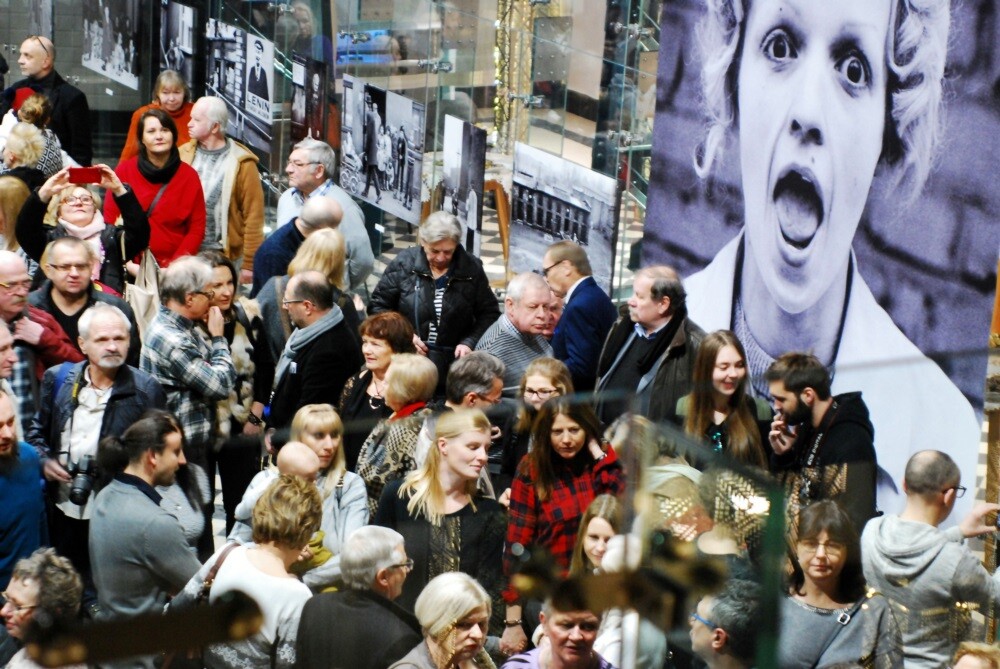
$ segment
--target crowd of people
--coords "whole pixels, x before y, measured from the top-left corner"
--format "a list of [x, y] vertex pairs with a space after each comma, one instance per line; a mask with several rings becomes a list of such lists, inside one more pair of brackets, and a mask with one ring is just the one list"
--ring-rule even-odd
[[[778, 653], [780, 666], [934, 667], [995, 662], [994, 648], [960, 644], [970, 633], [971, 613], [989, 608], [1000, 587], [961, 540], [996, 531], [985, 519], [999, 504], [982, 504], [954, 525], [945, 522], [965, 489], [956, 463], [943, 451], [918, 451], [905, 466], [903, 511], [883, 516], [876, 507], [875, 429], [860, 391], [832, 395], [830, 370], [810, 353], [787, 351], [765, 369], [766, 397], [752, 386], [745, 344], [731, 330], [704, 331], [690, 318], [684, 284], [672, 267], [652, 266], [637, 270], [628, 302], [618, 308], [594, 280], [586, 248], [568, 239], [550, 244], [535, 271], [514, 276], [500, 304], [478, 258], [463, 248], [464, 227], [450, 212], [434, 212], [420, 225], [417, 246], [401, 251], [367, 292], [374, 259], [362, 210], [335, 182], [336, 154], [315, 138], [294, 145], [286, 166], [290, 187], [279, 200], [277, 227], [265, 240], [263, 195], [253, 153], [226, 135], [226, 103], [211, 96], [194, 101], [177, 73], [161, 73], [150, 106], [137, 111], [119, 166], [97, 165], [94, 184], [75, 183], [65, 161], [91, 162], [79, 125], [45, 124], [87, 106], [73, 95], [40, 95], [56, 78], [52, 41], [32, 36], [21, 45], [22, 72], [34, 86], [15, 85], [2, 99], [21, 116], [6, 136], [4, 177], [24, 186], [0, 189], [4, 242], [0, 265], [0, 577], [6, 633], [0, 641], [0, 665], [32, 667], [22, 643], [43, 616], [117, 621], [148, 613], [181, 612], [239, 589], [254, 598], [263, 613], [260, 630], [244, 639], [210, 645], [190, 661], [207, 667], [538, 668], [754, 666], [765, 591], [759, 527], [728, 491], [751, 480], [784, 486], [788, 554]], [[665, 633], [626, 604], [599, 608], [587, 589], [594, 576], [635, 570], [651, 531], [694, 544], [699, 555], [724, 559], [730, 574], [723, 588], [706, 594], [691, 582], [690, 647], [667, 647]], [[146, 262], [158, 267], [158, 306], [149, 318], [129, 307], [130, 283]], [[211, 527], [218, 478], [228, 538], [218, 546]], [[637, 443], [652, 458], [647, 471], [638, 471], [615, 447]], [[528, 565], [552, 580], [540, 595], [515, 577]], [[52, 167], [43, 157], [51, 147], [86, 147]], [[162, 657], [124, 657], [110, 667], [155, 667]]]

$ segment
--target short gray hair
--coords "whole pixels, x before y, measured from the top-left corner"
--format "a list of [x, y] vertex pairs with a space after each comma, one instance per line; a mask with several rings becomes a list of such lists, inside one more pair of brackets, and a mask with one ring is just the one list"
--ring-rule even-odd
[[463, 397], [470, 392], [479, 395], [486, 395], [493, 390], [494, 380], [498, 378], [502, 380], [505, 372], [505, 365], [500, 359], [493, 355], [484, 351], [474, 351], [454, 361], [449, 369], [446, 381], [446, 391], [445, 396], [448, 401], [456, 404], [461, 402]]
[[115, 305], [103, 302], [96, 302], [94, 305], [86, 309], [80, 317], [78, 323], [78, 332], [80, 337], [84, 339], [89, 339], [91, 325], [94, 318], [101, 314], [114, 315], [118, 316], [124, 325], [127, 333], [131, 333], [131, 322], [122, 310]]
[[161, 301], [165, 304], [171, 300], [183, 303], [187, 294], [202, 291], [212, 281], [213, 269], [207, 261], [197, 256], [184, 256], [175, 260], [167, 267], [160, 270], [159, 287]]
[[431, 213], [419, 227], [418, 237], [420, 244], [433, 244], [445, 240], [450, 240], [460, 244], [462, 235], [462, 227], [457, 217], [445, 211]]
[[307, 152], [308, 156], [308, 161], [316, 163], [320, 165], [324, 168], [326, 178], [333, 178], [337, 167], [337, 159], [334, 150], [325, 142], [312, 138], [305, 138], [294, 145], [292, 150], [301, 150]]
[[201, 107], [209, 121], [213, 123], [217, 123], [223, 136], [225, 136], [229, 118], [228, 109], [224, 100], [215, 96], [204, 96], [194, 103]]
[[539, 289], [550, 293], [550, 287], [542, 276], [534, 272], [524, 272], [515, 276], [508, 284], [505, 296], [518, 303], [529, 289]]
[[368, 525], [357, 529], [349, 535], [341, 550], [340, 563], [344, 583], [349, 589], [365, 591], [371, 589], [379, 571], [403, 562], [405, 556], [397, 549], [404, 544], [404, 537], [394, 530], [383, 526]]
[[426, 585], [416, 600], [414, 612], [426, 637], [436, 638], [450, 630], [454, 624], [461, 620], [477, 609], [485, 609], [489, 615], [492, 609], [490, 596], [474, 578], [462, 572], [446, 572], [435, 577]]

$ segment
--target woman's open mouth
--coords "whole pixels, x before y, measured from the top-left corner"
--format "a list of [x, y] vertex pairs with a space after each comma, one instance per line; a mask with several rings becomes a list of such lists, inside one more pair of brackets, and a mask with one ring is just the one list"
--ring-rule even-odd
[[780, 231], [785, 241], [796, 248], [803, 249], [810, 244], [823, 221], [823, 199], [815, 178], [809, 170], [790, 168], [778, 179], [773, 192], [773, 198]]

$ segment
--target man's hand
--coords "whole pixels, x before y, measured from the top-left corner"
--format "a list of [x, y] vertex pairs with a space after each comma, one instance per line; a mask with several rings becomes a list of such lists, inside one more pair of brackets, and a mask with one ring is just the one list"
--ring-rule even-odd
[[468, 345], [461, 344], [455, 347], [455, 359], [460, 358], [472, 353], [472, 349]]
[[71, 478], [66, 470], [54, 459], [47, 459], [42, 470], [47, 481], [56, 481], [68, 483], [71, 483]]
[[428, 356], [429, 349], [427, 345], [423, 342], [417, 334], [414, 334], [413, 338], [413, 342], [416, 349], [417, 353], [424, 356]]
[[959, 527], [964, 537], [969, 538], [997, 532], [995, 523], [986, 524], [984, 521], [985, 516], [993, 512], [1000, 510], [1000, 504], [990, 503], [982, 503], [976, 505], [968, 515], [959, 523]]
[[22, 341], [32, 345], [38, 345], [41, 337], [44, 332], [44, 327], [26, 317], [17, 319], [14, 330], [14, 339]]
[[220, 308], [216, 306], [212, 306], [209, 310], [207, 318], [207, 328], [209, 333], [213, 338], [223, 336], [224, 334], [225, 321]]
[[786, 423], [784, 415], [780, 412], [775, 415], [769, 434], [769, 442], [775, 454], [780, 456], [790, 450], [794, 444], [795, 436], [790, 430]]

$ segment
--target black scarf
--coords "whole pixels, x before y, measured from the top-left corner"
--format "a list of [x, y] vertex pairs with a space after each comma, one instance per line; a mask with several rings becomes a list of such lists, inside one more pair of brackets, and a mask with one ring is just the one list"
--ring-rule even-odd
[[161, 184], [168, 183], [176, 173], [181, 163], [178, 150], [175, 146], [171, 148], [170, 155], [165, 165], [161, 168], [157, 167], [150, 162], [147, 156], [145, 147], [140, 147], [139, 153], [137, 159], [137, 165], [140, 172], [148, 182]]
[[[676, 335], [679, 329], [686, 320], [687, 313], [686, 306], [682, 305], [674, 313], [666, 327], [657, 334], [653, 340], [653, 344], [642, 358], [637, 361], [637, 367], [641, 375], [648, 373], [659, 358], [667, 349]], [[622, 348], [634, 331], [634, 322], [629, 319], [626, 312], [620, 327], [613, 329], [604, 348], [604, 353], [599, 362], [598, 376], [604, 376], [614, 362]]]

